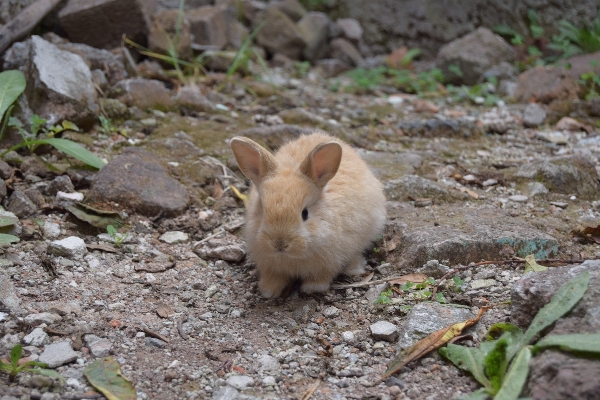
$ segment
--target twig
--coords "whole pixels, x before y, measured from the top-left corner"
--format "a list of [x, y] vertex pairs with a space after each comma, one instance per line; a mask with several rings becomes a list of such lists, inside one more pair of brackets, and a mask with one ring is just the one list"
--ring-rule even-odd
[[[506, 260], [496, 260], [482, 261], [474, 264], [476, 266], [487, 265], [491, 264], [502, 265], [513, 263], [524, 263], [527, 261], [523, 258], [517, 257], [513, 257], [512, 259]], [[535, 262], [544, 264], [552, 263], [560, 263], [565, 264], [578, 263], [582, 263], [588, 259], [540, 259]]]
[[167, 338], [159, 334], [141, 326], [137, 326], [137, 325], [133, 327], [135, 328], [142, 331], [148, 335], [148, 336], [156, 338], [161, 340], [167, 343], [170, 343], [170, 340]]
[[453, 269], [449, 271], [439, 279], [433, 289], [432, 294], [432, 299], [435, 299], [438, 288], [441, 284], [443, 282], [447, 279], [446, 278], [462, 270], [467, 269], [470, 267], [468, 266], [460, 266], [458, 267]]
[[312, 396], [319, 386], [321, 382], [321, 380], [319, 379], [305, 392], [304, 393], [300, 399], [301, 400], [309, 400], [311, 396]]
[[69, 335], [69, 332], [58, 331], [53, 329], [49, 327], [45, 327], [44, 330], [46, 333], [59, 336], [64, 336]]
[[189, 335], [188, 335], [184, 332], [183, 325], [187, 320], [188, 318], [187, 316], [183, 316], [185, 317], [181, 319], [177, 322], [177, 328], [180, 335], [184, 340], [188, 340], [189, 339]]

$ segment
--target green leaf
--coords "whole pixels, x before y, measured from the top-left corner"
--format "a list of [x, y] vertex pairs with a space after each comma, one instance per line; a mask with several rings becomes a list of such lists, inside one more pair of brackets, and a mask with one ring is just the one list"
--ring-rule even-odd
[[19, 220], [16, 216], [12, 215], [4, 215], [0, 214], [0, 227], [12, 226], [12, 225], [16, 224]]
[[65, 119], [62, 123], [62, 127], [66, 130], [80, 131], [79, 130], [79, 129], [77, 126], [77, 125], [70, 121], [66, 120]]
[[587, 289], [590, 279], [588, 271], [578, 275], [571, 279], [565, 284], [555, 293], [550, 302], [540, 309], [527, 330], [524, 335], [523, 340], [524, 345], [529, 344], [533, 338], [539, 334], [544, 329], [552, 324], [561, 317], [570, 311], [580, 300], [584, 295]]
[[60, 374], [56, 371], [50, 369], [34, 368], [36, 369], [31, 369], [27, 370], [27, 372], [39, 374], [51, 377], [52, 378], [56, 378], [62, 381], [65, 381], [65, 378]]
[[484, 372], [484, 362], [485, 354], [481, 349], [472, 347], [466, 347], [453, 344], [448, 344], [446, 348], [440, 349], [440, 353], [447, 358], [458, 367], [471, 373], [475, 379], [487, 389], [491, 389], [491, 384]]
[[112, 225], [108, 225], [107, 228], [107, 232], [110, 236], [114, 237], [115, 235], [116, 237], [117, 231]]
[[18, 366], [18, 362], [22, 355], [22, 348], [21, 344], [16, 344], [18, 345], [14, 346], [11, 352], [11, 356], [10, 357], [13, 368], [17, 368]]
[[124, 224], [123, 219], [119, 213], [108, 211], [100, 210], [78, 202], [77, 204], [67, 207], [67, 210], [73, 214], [77, 218], [88, 223], [93, 226], [99, 228], [105, 229], [111, 224], [116, 229], [120, 229]]
[[532, 351], [535, 353], [540, 350], [552, 347], [557, 347], [562, 350], [591, 353], [600, 353], [600, 334], [567, 334], [563, 335], [554, 335], [548, 336], [537, 342]]
[[101, 359], [98, 359], [86, 367], [84, 371], [84, 375], [93, 387], [99, 391], [110, 400], [136, 400], [137, 397], [135, 389], [129, 380], [122, 375], [118, 362], [109, 357]]
[[0, 233], [0, 246], [9, 244], [13, 243], [17, 243], [21, 240], [19, 238], [13, 235], [8, 234]]
[[448, 70], [454, 74], [459, 77], [463, 77], [463, 73], [461, 69], [458, 65], [454, 64], [449, 64], [448, 66]]
[[49, 144], [61, 151], [91, 166], [100, 169], [106, 164], [101, 159], [94, 154], [77, 143], [67, 139], [51, 138], [53, 139], [42, 139], [38, 142]]
[[38, 134], [41, 128], [47, 121], [46, 119], [40, 117], [36, 114], [33, 114], [30, 118], [30, 126], [32, 135], [35, 136]]
[[490, 397], [486, 389], [485, 388], [481, 388], [467, 396], [464, 396], [459, 399], [463, 400], [485, 400], [489, 398]]
[[422, 50], [418, 48], [413, 48], [409, 50], [408, 50], [401, 62], [402, 65], [405, 66], [411, 63], [415, 57], [416, 57], [422, 53]]
[[529, 370], [529, 363], [531, 356], [531, 352], [530, 348], [526, 346], [519, 352], [509, 368], [508, 372], [504, 378], [504, 381], [500, 389], [494, 398], [494, 400], [514, 400], [518, 399], [527, 378]]
[[8, 70], [0, 73], [0, 120], [6, 111], [15, 100], [19, 97], [26, 87], [26, 82], [24, 74], [20, 71], [16, 70]]
[[502, 384], [508, 363], [507, 352], [508, 345], [509, 340], [505, 334], [500, 339], [496, 341], [494, 348], [487, 354], [484, 360], [485, 372], [490, 381], [493, 391], [497, 392], [500, 388]]
[[537, 263], [535, 259], [535, 255], [531, 254], [525, 257], [525, 263], [526, 261], [525, 269], [524, 273], [531, 272], [539, 272], [544, 271], [548, 269], [548, 267], [542, 266], [538, 264]]

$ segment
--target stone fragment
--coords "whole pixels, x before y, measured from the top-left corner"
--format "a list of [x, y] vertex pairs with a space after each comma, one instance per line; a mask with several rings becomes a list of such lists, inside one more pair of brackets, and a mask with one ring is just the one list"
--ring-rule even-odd
[[111, 0], [70, 0], [64, 8], [60, 11], [59, 16], [60, 25], [72, 42], [84, 43], [92, 47], [110, 49], [121, 46], [123, 34], [136, 43], [145, 43], [148, 30], [148, 21], [142, 6], [143, 2], [136, 0], [121, 0], [117, 1]]
[[225, 245], [213, 247], [203, 246], [198, 248], [198, 247], [194, 250], [201, 258], [214, 259], [218, 259], [226, 261], [237, 262], [242, 261], [245, 255], [245, 251], [243, 247], [239, 245], [235, 244]]
[[482, 75], [480, 79], [480, 83], [486, 82], [491, 78], [495, 78], [498, 82], [507, 81], [513, 81], [517, 79], [519, 71], [514, 65], [508, 62], [505, 61], [493, 66], [489, 69]]
[[539, 66], [528, 70], [519, 75], [517, 88], [515, 94], [515, 98], [518, 102], [525, 103], [536, 102], [544, 104], [550, 104], [556, 101], [572, 101], [578, 98], [579, 86], [575, 80], [571, 78], [565, 70], [551, 67], [543, 67]]
[[334, 59], [321, 59], [316, 62], [316, 68], [317, 72], [321, 74], [325, 78], [332, 78], [351, 70], [351, 66], [345, 63], [340, 60]]
[[221, 6], [206, 6], [192, 10], [187, 14], [190, 24], [190, 31], [192, 35], [192, 40], [194, 44], [204, 46], [208, 49], [219, 50], [224, 48], [228, 42], [228, 23], [229, 19], [226, 8]]
[[540, 182], [530, 182], [527, 184], [526, 191], [528, 196], [531, 197], [543, 195], [544, 195], [550, 192], [549, 191], [545, 185]]
[[583, 130], [583, 126], [581, 123], [574, 119], [569, 117], [563, 117], [558, 121], [556, 125], [556, 129], [560, 130], [571, 131], [575, 132]]
[[558, 65], [566, 67], [568, 66], [567, 70], [571, 77], [576, 80], [580, 80], [583, 73], [584, 74], [594, 73], [600, 76], [600, 65], [598, 65], [600, 61], [600, 51], [586, 54], [579, 54], [559, 61]]
[[331, 23], [330, 19], [325, 13], [317, 12], [309, 12], [297, 23], [297, 27], [306, 43], [306, 46], [303, 52], [304, 58], [314, 63], [317, 60], [325, 58], [329, 52], [328, 38], [329, 34], [329, 27]]
[[58, 314], [47, 312], [42, 312], [44, 313], [32, 314], [27, 315], [24, 319], [27, 324], [32, 325], [36, 325], [45, 324], [49, 325], [53, 324], [62, 320], [62, 318]]
[[564, 145], [568, 143], [569, 137], [565, 132], [561, 131], [539, 131], [535, 133], [536, 137], [544, 141], [551, 143], [557, 144]]
[[414, 305], [402, 326], [399, 335], [398, 350], [406, 349], [413, 345], [419, 340], [434, 332], [453, 324], [465, 321], [474, 317], [474, 314], [467, 308], [445, 305], [436, 302], [428, 303], [423, 302]]
[[304, 108], [298, 107], [296, 108], [281, 110], [278, 114], [285, 123], [290, 124], [311, 124], [315, 125], [325, 122], [323, 118], [319, 116], [312, 113]]
[[181, 108], [189, 112], [206, 112], [214, 110], [214, 104], [209, 100], [196, 88], [186, 86], [179, 91], [173, 98], [176, 104]]
[[597, 198], [597, 194], [600, 189], [597, 172], [593, 163], [586, 158], [580, 155], [569, 155], [535, 160], [528, 164], [523, 164], [514, 177], [519, 178], [523, 178], [543, 183], [550, 191], [570, 195], [574, 194], [581, 198], [593, 200]]
[[53, 179], [50, 183], [45, 190], [45, 194], [49, 196], [55, 196], [59, 190], [60, 191], [70, 193], [75, 191], [74, 186], [71, 180], [68, 175], [62, 175]]
[[388, 285], [387, 283], [380, 283], [382, 284], [372, 286], [368, 289], [364, 296], [370, 305], [372, 305], [376, 303], [381, 293], [387, 289]]
[[48, 364], [48, 368], [52, 369], [71, 362], [77, 359], [77, 354], [72, 348], [70, 342], [58, 342], [60, 343], [55, 343], [45, 346], [43, 353], [42, 353], [37, 361]]
[[470, 282], [470, 289], [472, 290], [476, 290], [480, 289], [494, 286], [498, 284], [498, 282], [494, 279], [477, 279]]
[[4, 272], [0, 272], [0, 301], [6, 307], [10, 309], [13, 314], [20, 315], [21, 311], [20, 300], [17, 294], [12, 280], [9, 275], [5, 274]]
[[451, 194], [446, 188], [431, 180], [415, 175], [408, 174], [398, 179], [390, 180], [386, 182], [384, 188], [387, 198], [391, 200], [404, 200], [420, 198], [430, 198], [437, 202], [452, 201], [460, 197], [464, 197], [462, 193], [457, 191]]
[[270, 54], [280, 53], [292, 59], [300, 59], [306, 45], [301, 33], [292, 20], [276, 6], [269, 6], [261, 15], [256, 22], [256, 26], [264, 21], [265, 23], [256, 36], [257, 43], [265, 48]]
[[148, 46], [150, 50], [160, 54], [169, 54], [171, 46], [173, 46], [173, 38], [176, 36], [178, 20], [180, 22], [177, 45], [177, 55], [180, 59], [187, 60], [192, 56], [191, 42], [190, 21], [185, 13], [183, 18], [179, 19], [179, 9], [165, 10], [157, 12], [153, 17], [149, 30], [148, 41]]
[[43, 345], [48, 339], [48, 334], [41, 328], [34, 328], [32, 332], [25, 336], [22, 341], [25, 345], [29, 345], [39, 347]]
[[523, 116], [523, 125], [530, 127], [535, 127], [543, 123], [543, 122], [546, 117], [546, 112], [543, 107], [536, 103], [529, 103], [525, 109]]
[[332, 40], [330, 44], [331, 50], [331, 56], [333, 59], [337, 59], [346, 64], [356, 67], [363, 67], [365, 62], [362, 56], [359, 51], [351, 42], [346, 39], [342, 38], [337, 38]]
[[11, 195], [8, 200], [6, 207], [7, 210], [13, 213], [18, 217], [21, 218], [27, 217], [37, 212], [37, 207], [29, 198], [25, 193], [19, 190], [15, 190]]
[[4, 180], [10, 178], [12, 169], [13, 169], [10, 165], [3, 160], [0, 160], [0, 178]]
[[396, 325], [386, 321], [379, 321], [370, 325], [370, 330], [371, 334], [375, 340], [381, 340], [390, 342], [394, 342], [398, 338], [399, 334]]
[[[512, 62], [515, 57], [514, 51], [510, 45], [489, 29], [484, 27], [480, 27], [470, 33], [443, 46], [438, 53], [436, 63], [452, 83], [458, 83], [470, 85], [475, 85], [483, 73], [484, 73], [492, 67], [502, 62]], [[458, 66], [462, 72], [462, 77], [451, 72], [447, 67], [452, 64]]]
[[100, 49], [81, 43], [75, 43], [65, 42], [63, 43], [56, 43], [57, 47], [63, 50], [79, 55], [89, 67], [92, 71], [97, 70], [102, 72], [107, 80], [109, 85], [113, 85], [117, 82], [128, 77], [128, 74], [122, 62], [118, 59], [116, 55], [109, 51], [104, 49]]
[[102, 339], [95, 341], [88, 346], [92, 355], [97, 358], [104, 357], [108, 356], [112, 347], [112, 342], [108, 339]]
[[125, 119], [129, 117], [129, 111], [127, 105], [120, 101], [116, 99], [108, 98], [99, 98], [99, 104], [106, 114], [107, 117], [111, 119]]
[[307, 11], [301, 3], [297, 0], [284, 0], [276, 4], [282, 12], [283, 12], [291, 19], [295, 22], [297, 22], [303, 18], [307, 13]]
[[140, 78], [133, 78], [123, 80], [117, 83], [110, 92], [111, 96], [116, 98], [123, 103], [130, 107], [133, 106], [140, 108], [142, 110], [152, 109], [165, 110], [172, 108], [173, 104], [169, 91], [166, 89], [162, 82], [155, 80], [151, 80]]
[[189, 196], [185, 187], [175, 180], [167, 175], [165, 170], [152, 154], [140, 149], [131, 148], [112, 160], [97, 173], [85, 201], [90, 204], [111, 201], [117, 203], [127, 209], [148, 216], [155, 216], [160, 213], [167, 217], [178, 215], [187, 207]]
[[82, 259], [87, 253], [87, 249], [85, 243], [80, 237], [71, 236], [61, 240], [54, 241], [48, 244], [47, 252], [52, 255], [64, 257], [70, 259], [78, 260]]
[[348, 344], [353, 344], [355, 341], [355, 336], [353, 332], [351, 331], [343, 331], [341, 335], [343, 341]]
[[185, 243], [189, 240], [189, 236], [184, 232], [178, 231], [170, 231], [162, 234], [159, 238], [159, 240], [169, 244]]
[[269, 355], [263, 355], [258, 357], [257, 361], [258, 363], [258, 367], [259, 371], [262, 371], [277, 372], [281, 370], [281, 367], [278, 360], [274, 357]]
[[145, 342], [146, 346], [156, 347], [161, 348], [163, 348], [167, 346], [167, 343], [159, 339], [150, 337], [145, 338]]
[[342, 36], [351, 41], [357, 44], [362, 40], [363, 30], [360, 24], [356, 19], [352, 18], [341, 18], [336, 20], [336, 24], [340, 30]]
[[[29, 124], [27, 113], [34, 113], [47, 120], [49, 124], [56, 124], [66, 119], [80, 126], [88, 126], [95, 121], [96, 115], [99, 110], [96, 104], [97, 95], [91, 79], [91, 71], [81, 57], [70, 52], [61, 50], [55, 45], [35, 35], [22, 44], [23, 49], [15, 63], [25, 74], [28, 84], [22, 98], [28, 110], [22, 110], [24, 123]], [[10, 53], [11, 49], [6, 51]]]
[[254, 384], [254, 380], [252, 377], [245, 375], [233, 375], [226, 379], [227, 386], [228, 385], [239, 390], [243, 390], [247, 388], [252, 387]]
[[327, 318], [333, 318], [337, 316], [339, 314], [340, 310], [334, 306], [330, 306], [324, 309], [323, 311], [323, 315]]
[[239, 391], [234, 388], [230, 386], [224, 386], [212, 394], [211, 400], [235, 400], [239, 398]]
[[444, 276], [447, 272], [451, 271], [449, 267], [441, 263], [437, 260], [430, 260], [425, 263], [425, 265], [417, 270], [417, 272], [425, 275], [431, 277], [438, 279]]
[[514, 195], [509, 197], [509, 200], [514, 202], [521, 203], [526, 203], [529, 199], [527, 196], [523, 195]]

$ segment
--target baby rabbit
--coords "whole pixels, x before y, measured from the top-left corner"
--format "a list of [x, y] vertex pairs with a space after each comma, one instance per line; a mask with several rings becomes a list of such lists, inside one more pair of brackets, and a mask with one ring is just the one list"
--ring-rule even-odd
[[253, 183], [247, 204], [244, 234], [250, 258], [256, 263], [259, 274], [259, 291], [264, 298], [278, 297], [289, 284], [298, 277], [302, 280], [301, 291], [308, 293], [327, 291], [333, 278], [341, 272], [350, 275], [363, 274], [366, 261], [361, 253], [381, 234], [386, 218], [385, 199], [381, 183], [375, 178], [365, 163], [351, 147], [339, 139], [320, 133], [313, 133], [299, 138], [282, 146], [274, 155], [255, 142], [245, 137], [236, 137], [231, 140], [230, 145], [241, 170]]

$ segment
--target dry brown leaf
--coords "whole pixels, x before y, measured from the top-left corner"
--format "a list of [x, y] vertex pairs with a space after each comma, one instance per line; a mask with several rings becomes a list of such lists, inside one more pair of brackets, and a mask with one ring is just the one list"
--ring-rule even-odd
[[164, 304], [159, 304], [156, 310], [157, 314], [162, 318], [167, 318], [173, 313], [173, 309], [169, 306]]
[[318, 380], [305, 392], [304, 393], [300, 399], [301, 400], [306, 400], [310, 399], [310, 398], [319, 386], [321, 382], [321, 380]]
[[600, 225], [595, 227], [579, 227], [572, 232], [575, 235], [583, 239], [588, 242], [593, 243], [600, 243]]
[[480, 309], [476, 317], [463, 322], [457, 323], [434, 332], [420, 340], [404, 352], [399, 353], [390, 364], [380, 379], [376, 381], [373, 385], [374, 386], [386, 379], [400, 370], [409, 363], [419, 359], [423, 356], [431, 351], [439, 348], [444, 345], [453, 338], [461, 334], [462, 330], [477, 323], [481, 317], [492, 306], [485, 306]]
[[115, 248], [109, 245], [97, 244], [86, 244], [86, 247], [91, 250], [100, 250], [113, 253], [116, 253], [117, 251]]
[[403, 285], [407, 283], [408, 282], [417, 283], [422, 283], [429, 278], [425, 275], [420, 273], [411, 273], [389, 281], [390, 285]]
[[224, 191], [223, 187], [219, 180], [217, 179], [215, 179], [213, 186], [212, 197], [216, 200], [222, 198]]

